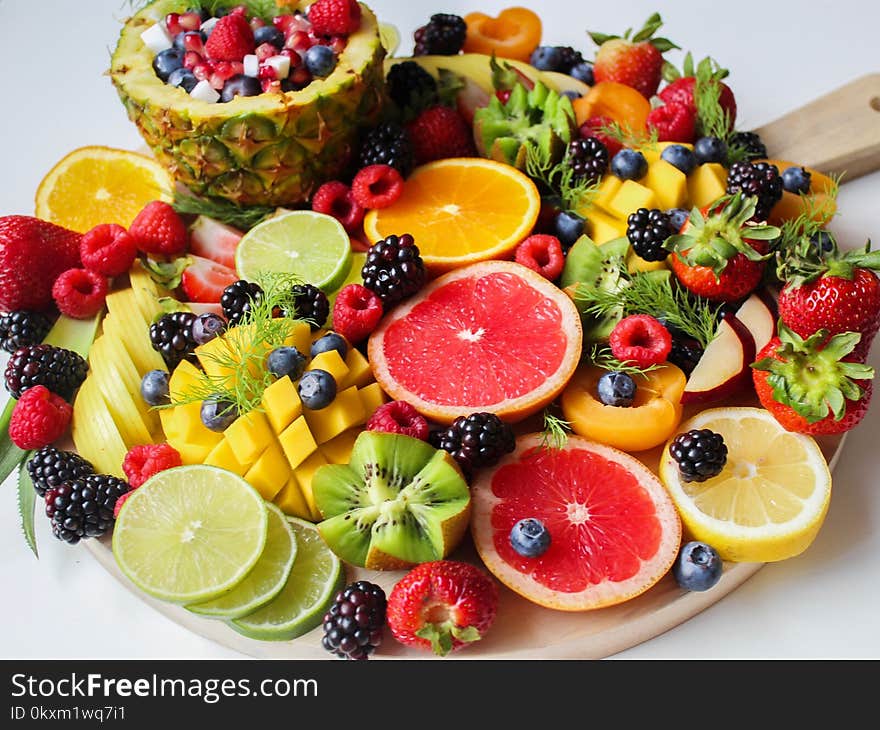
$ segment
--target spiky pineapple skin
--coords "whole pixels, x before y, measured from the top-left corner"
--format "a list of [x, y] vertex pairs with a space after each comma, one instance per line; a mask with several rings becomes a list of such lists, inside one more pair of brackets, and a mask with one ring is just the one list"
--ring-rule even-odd
[[240, 205], [281, 205], [305, 202], [320, 184], [339, 175], [348, 163], [361, 126], [371, 124], [379, 114], [384, 97], [383, 51], [374, 14], [363, 4], [361, 28], [351, 36], [334, 72], [325, 79], [317, 79], [301, 91], [235, 98], [232, 102], [213, 104], [193, 99], [184, 90], [166, 85], [153, 73], [151, 52], [144, 46], [139, 34], [168, 12], [181, 12], [189, 6], [187, 0], [156, 0], [126, 21], [111, 61], [110, 77], [129, 116], [154, 154], [178, 181], [197, 194], [227, 199]]

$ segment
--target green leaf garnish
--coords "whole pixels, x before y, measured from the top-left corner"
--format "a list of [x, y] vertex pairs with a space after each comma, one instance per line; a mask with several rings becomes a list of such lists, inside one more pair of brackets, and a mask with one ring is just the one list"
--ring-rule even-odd
[[656, 370], [663, 366], [660, 364], [656, 364], [643, 368], [638, 366], [632, 361], [622, 361], [616, 358], [608, 345], [597, 343], [593, 343], [589, 355], [589, 359], [592, 364], [604, 370], [623, 372], [633, 376], [640, 376], [647, 379], [647, 373]]
[[568, 436], [572, 429], [570, 422], [562, 419], [552, 413], [549, 409], [545, 409], [543, 416], [543, 428], [541, 442], [541, 448], [558, 450], [563, 448], [567, 442]]
[[535, 144], [525, 143], [526, 155], [526, 174], [534, 180], [543, 184], [550, 194], [558, 196], [566, 210], [577, 211], [588, 207], [599, 190], [599, 181], [576, 177], [567, 155], [560, 162], [554, 163], [547, 151]]
[[241, 206], [225, 199], [203, 197], [187, 192], [175, 191], [173, 206], [178, 213], [188, 215], [203, 215], [244, 231], [248, 230], [267, 218], [275, 214], [278, 208], [270, 206]]
[[34, 526], [34, 520], [36, 505], [36, 495], [30, 475], [26, 467], [27, 460], [31, 452], [26, 454], [19, 467], [17, 488], [18, 494], [18, 502], [22, 531], [28, 545], [36, 557], [39, 558], [36, 542]]
[[635, 149], [656, 150], [658, 143], [658, 131], [656, 127], [651, 127], [644, 131], [633, 131], [628, 124], [622, 124], [612, 119], [597, 129], [595, 133], [619, 142], [624, 147]]

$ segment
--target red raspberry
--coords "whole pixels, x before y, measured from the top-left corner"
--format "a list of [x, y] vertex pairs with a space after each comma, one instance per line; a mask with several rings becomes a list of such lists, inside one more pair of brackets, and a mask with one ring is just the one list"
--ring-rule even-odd
[[167, 255], [171, 256], [181, 253], [186, 249], [188, 241], [186, 226], [181, 218], [169, 203], [162, 201], [151, 201], [137, 215], [129, 228], [129, 234], [134, 238], [137, 248], [146, 253]]
[[580, 126], [579, 130], [581, 136], [585, 138], [591, 136], [598, 138], [608, 148], [609, 159], [613, 158], [623, 147], [622, 143], [618, 140], [600, 132], [603, 127], [607, 127], [612, 124], [613, 120], [611, 118], [603, 116], [596, 116], [588, 119]]
[[362, 168], [355, 176], [352, 183], [352, 193], [356, 202], [366, 209], [377, 209], [384, 208], [392, 204], [399, 198], [403, 191], [403, 178], [396, 168], [384, 164], [375, 164]]
[[364, 218], [364, 210], [354, 197], [350, 188], [340, 181], [331, 181], [320, 186], [312, 198], [312, 207], [314, 211], [329, 215], [340, 221], [347, 231], [351, 232], [358, 229]]
[[647, 118], [647, 125], [649, 129], [656, 129], [658, 134], [658, 141], [662, 142], [666, 141], [684, 143], [693, 143], [696, 135], [696, 114], [694, 110], [684, 105], [675, 103], [669, 103], [651, 110]]
[[402, 434], [426, 441], [429, 435], [429, 428], [427, 420], [409, 403], [405, 401], [392, 401], [377, 408], [366, 423], [366, 430]]
[[133, 489], [142, 485], [148, 478], [161, 471], [182, 465], [181, 454], [168, 443], [160, 443], [158, 444], [137, 445], [128, 450], [123, 462], [122, 467], [128, 481]]
[[435, 160], [454, 157], [467, 157], [476, 155], [472, 129], [463, 116], [454, 108], [442, 106], [434, 106], [422, 111], [416, 119], [406, 125], [413, 147], [416, 164], [420, 165]]
[[544, 234], [535, 234], [528, 237], [517, 246], [515, 253], [515, 261], [537, 272], [550, 281], [554, 281], [561, 275], [565, 261], [565, 259], [560, 241], [556, 236]]
[[243, 14], [237, 13], [230, 13], [217, 21], [205, 45], [206, 52], [212, 60], [241, 61], [245, 55], [253, 53], [254, 47], [254, 37], [253, 30]]
[[351, 344], [355, 345], [363, 340], [374, 331], [384, 313], [382, 301], [374, 292], [359, 284], [348, 284], [339, 291], [335, 300], [332, 313], [334, 330], [345, 337]]
[[106, 277], [115, 277], [127, 272], [134, 262], [137, 255], [137, 248], [133, 238], [129, 234], [124, 227], [117, 224], [99, 224], [83, 235], [80, 244], [80, 257], [85, 268]]
[[125, 502], [134, 492], [134, 487], [133, 489], [125, 493], [118, 498], [114, 506], [114, 510], [113, 514], [115, 519], [117, 519], [122, 507]]
[[78, 319], [85, 319], [95, 316], [104, 306], [108, 290], [108, 286], [106, 278], [95, 272], [84, 269], [69, 269], [61, 274], [55, 281], [52, 288], [52, 295], [59, 310], [67, 316]]
[[312, 25], [315, 33], [321, 35], [341, 35], [346, 36], [356, 31], [360, 27], [361, 11], [359, 3], [355, 0], [316, 0], [309, 9], [308, 18]]
[[638, 314], [626, 317], [616, 324], [609, 337], [609, 342], [613, 356], [622, 362], [634, 362], [637, 367], [644, 368], [665, 362], [672, 346], [672, 339], [668, 330], [655, 318], [646, 314]]
[[24, 450], [38, 449], [48, 445], [60, 438], [67, 431], [72, 415], [72, 407], [60, 396], [52, 392], [42, 385], [36, 385], [27, 389], [17, 401], [12, 412], [8, 429], [9, 437], [15, 445]]

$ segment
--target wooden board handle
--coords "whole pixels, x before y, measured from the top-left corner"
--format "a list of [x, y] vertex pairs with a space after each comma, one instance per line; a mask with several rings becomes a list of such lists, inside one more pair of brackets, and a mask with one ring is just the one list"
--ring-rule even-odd
[[796, 162], [829, 174], [843, 175], [842, 182], [846, 182], [880, 169], [880, 74], [868, 74], [801, 107], [766, 125], [755, 130], [761, 137], [773, 158]]

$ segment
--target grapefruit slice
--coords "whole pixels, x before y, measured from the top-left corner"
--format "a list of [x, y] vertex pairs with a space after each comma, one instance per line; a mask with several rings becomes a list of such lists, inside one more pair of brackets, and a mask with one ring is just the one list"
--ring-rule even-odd
[[[542, 445], [542, 434], [531, 434], [518, 439], [518, 447], [494, 468], [479, 475], [472, 486], [472, 533], [477, 551], [488, 569], [509, 588], [538, 605], [564, 611], [583, 611], [615, 605], [635, 597], [652, 587], [671, 569], [681, 543], [681, 521], [673, 502], [657, 477], [641, 462], [620, 450], [571, 435], [562, 449]], [[551, 542], [547, 551], [538, 557], [526, 558], [515, 552], [509, 541], [510, 530], [518, 520], [530, 517], [540, 519], [550, 532]]]
[[392, 399], [409, 401], [420, 413], [441, 423], [451, 423], [456, 417], [480, 411], [494, 413], [508, 422], [516, 422], [538, 411], [555, 398], [564, 388], [579, 363], [582, 341], [581, 321], [573, 302], [564, 292], [533, 271], [515, 262], [489, 261], [463, 267], [437, 279], [412, 298], [392, 310], [368, 341], [369, 358], [377, 381]]

